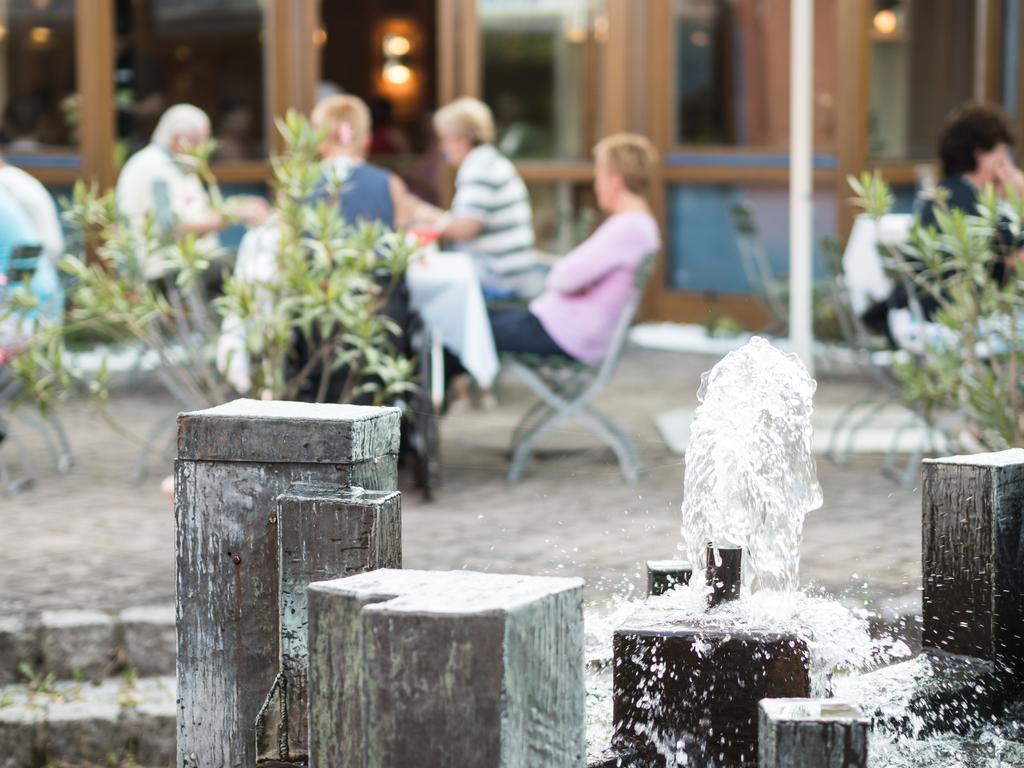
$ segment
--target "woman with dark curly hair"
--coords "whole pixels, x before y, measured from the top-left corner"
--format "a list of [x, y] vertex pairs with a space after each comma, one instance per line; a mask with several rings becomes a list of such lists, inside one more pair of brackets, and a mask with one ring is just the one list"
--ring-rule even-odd
[[[1014, 139], [1008, 119], [999, 107], [977, 102], [968, 102], [955, 109], [945, 120], [938, 142], [938, 151], [942, 177], [937, 190], [920, 199], [916, 211], [923, 226], [937, 227], [937, 210], [959, 210], [971, 215], [976, 215], [980, 192], [990, 183], [1002, 198], [1012, 191], [1024, 199], [1024, 173], [1014, 164], [1009, 151]], [[992, 265], [992, 278], [1000, 282], [1004, 281], [1007, 261], [1015, 257], [1024, 243], [1015, 239], [1007, 227], [1002, 229], [994, 248], [1002, 256]], [[896, 286], [887, 303], [889, 308], [907, 307], [907, 296], [903, 286]], [[921, 308], [929, 320], [939, 305], [931, 296], [919, 296]]]
[[[962, 105], [948, 116], [941, 132], [938, 146], [942, 177], [939, 186], [948, 194], [944, 204], [951, 209], [960, 209], [973, 214], [976, 210], [979, 192], [988, 184], [992, 184], [1000, 195], [1005, 196], [1011, 189], [1024, 198], [1024, 174], [1014, 164], [1008, 152], [1014, 141], [1009, 122], [1000, 107], [974, 102]], [[935, 201], [929, 200], [922, 206], [920, 213], [923, 225], [935, 224]]]

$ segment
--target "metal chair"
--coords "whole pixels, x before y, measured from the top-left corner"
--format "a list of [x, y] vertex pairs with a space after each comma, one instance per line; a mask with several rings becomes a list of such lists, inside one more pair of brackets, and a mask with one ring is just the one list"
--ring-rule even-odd
[[[882, 473], [905, 487], [913, 487], [921, 460], [927, 449], [936, 450], [938, 436], [949, 434], [950, 421], [956, 414], [936, 422], [930, 419], [920, 409], [908, 406], [903, 402], [903, 388], [894, 371], [894, 364], [911, 359], [907, 351], [890, 349], [888, 341], [870, 331], [853, 308], [850, 293], [838, 254], [839, 245], [833, 238], [823, 241], [826, 265], [830, 273], [829, 287], [842, 336], [854, 356], [855, 364], [877, 384], [869, 393], [845, 407], [840, 413], [834, 425], [828, 449], [828, 456], [839, 465], [846, 465], [858, 432], [867, 427], [888, 407], [900, 405], [909, 411], [906, 418], [896, 429], [883, 462]], [[925, 437], [910, 454], [902, 470], [897, 469], [896, 460], [901, 436], [907, 428], [923, 428]], [[840, 445], [845, 430], [845, 448]], [[912, 307], [917, 304], [911, 298]]]
[[510, 449], [512, 457], [508, 477], [510, 483], [518, 483], [538, 443], [563, 422], [576, 419], [611, 447], [616, 456], [627, 483], [636, 484], [640, 468], [640, 462], [632, 441], [626, 432], [610, 417], [593, 405], [593, 401], [611, 379], [621, 358], [632, 322], [640, 305], [656, 255], [652, 253], [646, 256], [635, 277], [634, 294], [621, 313], [607, 355], [599, 365], [592, 366], [563, 357], [510, 354], [502, 356], [503, 368], [522, 379], [540, 399], [526, 413], [513, 431]]
[[732, 206], [731, 213], [736, 234], [742, 269], [754, 295], [771, 316], [772, 324], [765, 330], [776, 333], [784, 333], [788, 326], [787, 282], [777, 278], [773, 271], [764, 246], [758, 235], [753, 213], [746, 204], [739, 202]]
[[[69, 472], [73, 465], [73, 457], [66, 433], [56, 413], [51, 410], [41, 414], [29, 404], [15, 410], [14, 405], [24, 396], [25, 386], [0, 364], [0, 448], [6, 439], [15, 445], [22, 471], [21, 476], [15, 479], [4, 457], [0, 452], [0, 491], [13, 494], [30, 486], [35, 482], [33, 468], [24, 444], [18, 435], [11, 429], [11, 417], [35, 429], [42, 438], [58, 472], [62, 474]], [[0, 304], [8, 292], [24, 287], [30, 288], [41, 258], [41, 246], [32, 244], [17, 246], [10, 251], [5, 270], [6, 285], [0, 291]]]

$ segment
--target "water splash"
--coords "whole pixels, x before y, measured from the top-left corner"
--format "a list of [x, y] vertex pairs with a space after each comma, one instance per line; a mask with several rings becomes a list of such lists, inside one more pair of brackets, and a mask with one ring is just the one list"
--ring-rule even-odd
[[681, 532], [690, 561], [700, 568], [707, 544], [744, 547], [743, 584], [745, 591], [766, 588], [791, 592], [797, 588], [800, 541], [806, 513], [822, 505], [822, 495], [811, 450], [811, 417], [816, 384], [796, 355], [783, 353], [758, 336], [731, 353], [703, 375], [687, 450]]

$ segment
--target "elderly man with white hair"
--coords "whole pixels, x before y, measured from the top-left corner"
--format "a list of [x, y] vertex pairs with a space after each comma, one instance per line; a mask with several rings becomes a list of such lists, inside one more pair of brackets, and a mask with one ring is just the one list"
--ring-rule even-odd
[[[211, 134], [210, 120], [204, 111], [190, 104], [177, 104], [165, 111], [158, 123], [149, 145], [137, 152], [127, 161], [118, 178], [116, 196], [119, 210], [135, 224], [140, 226], [148, 215], [153, 214], [161, 230], [176, 236], [194, 234], [200, 237], [200, 246], [212, 253], [218, 246], [217, 232], [226, 224], [221, 215], [213, 209], [208, 193], [184, 153], [208, 140]], [[234, 207], [234, 213], [249, 223], [259, 223], [267, 217], [270, 208], [261, 198], [246, 198]], [[143, 266], [147, 278], [159, 277], [164, 270], [158, 260], [149, 258]]]

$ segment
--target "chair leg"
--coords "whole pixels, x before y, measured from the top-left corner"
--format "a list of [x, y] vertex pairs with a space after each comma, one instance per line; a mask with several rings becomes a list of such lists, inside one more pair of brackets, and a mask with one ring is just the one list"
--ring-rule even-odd
[[19, 456], [19, 461], [22, 471], [22, 476], [16, 480], [11, 474], [5, 461], [0, 456], [0, 480], [3, 484], [0, 489], [7, 494], [12, 495], [33, 485], [35, 480], [29, 462], [27, 449], [21, 439], [5, 426], [3, 430], [6, 434], [5, 441], [8, 445], [13, 444]]
[[856, 401], [843, 409], [834, 423], [832, 433], [827, 451], [827, 455], [836, 463], [840, 465], [845, 463], [846, 455], [839, 452], [839, 445], [842, 433], [848, 421], [850, 421], [858, 411], [876, 402], [874, 397], [869, 396]]
[[914, 449], [911, 453], [919, 452], [923, 455], [924, 444], [930, 440], [930, 429], [925, 419], [915, 411], [911, 411], [895, 431], [883, 463], [882, 473], [888, 478], [895, 479], [896, 456], [899, 452], [899, 442], [902, 435], [907, 428], [921, 425], [926, 429], [919, 447]]
[[875, 402], [868, 410], [865, 415], [858, 419], [851, 427], [848, 434], [845, 452], [842, 455], [842, 459], [836, 462], [843, 465], [850, 454], [852, 453], [857, 432], [866, 427], [877, 415], [883, 408], [895, 402], [893, 398], [887, 399]]
[[526, 466], [530, 461], [536, 444], [545, 437], [562, 421], [568, 418], [563, 412], [552, 411], [549, 417], [528, 431], [515, 449], [512, 456], [508, 477], [508, 481], [513, 484], [519, 481]]
[[147, 437], [143, 448], [141, 451], [132, 473], [132, 478], [133, 482], [140, 483], [145, 479], [147, 472], [146, 464], [150, 453], [157, 447], [159, 439], [164, 433], [171, 432], [176, 422], [162, 417], [151, 429]]
[[538, 401], [529, 409], [519, 421], [513, 431], [510, 443], [510, 452], [514, 452], [516, 448], [521, 441], [523, 436], [531, 430], [538, 419], [542, 419], [546, 414], [552, 410], [548, 404], [542, 401]]
[[593, 408], [588, 406], [578, 417], [580, 421], [611, 447], [617, 458], [627, 484], [635, 485], [638, 479], [639, 462], [631, 440], [609, 417]]

